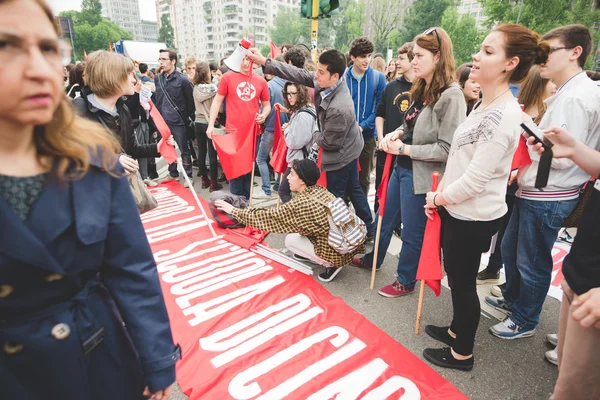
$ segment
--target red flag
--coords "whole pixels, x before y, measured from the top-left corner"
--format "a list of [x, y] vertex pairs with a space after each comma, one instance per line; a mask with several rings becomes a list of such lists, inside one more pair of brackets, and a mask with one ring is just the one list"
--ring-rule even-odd
[[384, 217], [385, 204], [387, 196], [387, 192], [389, 180], [391, 172], [391, 167], [393, 156], [392, 154], [388, 153], [386, 157], [383, 174], [382, 176], [382, 180], [378, 189], [378, 193], [379, 207], [378, 212], [380, 217]]
[[519, 140], [518, 147], [514, 154], [511, 166], [511, 170], [519, 169], [527, 166], [532, 163], [527, 146], [524, 138], [520, 135]]
[[326, 172], [322, 170], [322, 154], [323, 150], [319, 149], [317, 164], [321, 170], [321, 174], [319, 179], [316, 184], [324, 187], [327, 187], [327, 181]]
[[[440, 296], [441, 286], [441, 280], [443, 277], [441, 263], [441, 220], [438, 213], [434, 211], [432, 220], [428, 219], [425, 230], [424, 237], [416, 278], [417, 280], [421, 280], [434, 291], [436, 296]], [[432, 175], [432, 191], [436, 191], [438, 186], [439, 172], [434, 171]]]
[[281, 51], [271, 40], [270, 45], [270, 52], [269, 57], [272, 59], [274, 59], [277, 55], [281, 54]]
[[84, 61], [87, 61], [87, 54], [85, 48], [83, 52], [84, 56]]
[[260, 134], [260, 125], [253, 123], [248, 132], [239, 129], [234, 133], [223, 135], [213, 135], [212, 139], [218, 154], [222, 168], [228, 180], [235, 179], [252, 171], [255, 157], [255, 144], [258, 134]]
[[277, 103], [275, 106], [275, 117], [274, 136], [272, 157], [270, 163], [276, 173], [281, 174], [285, 173], [288, 167], [288, 164], [286, 159], [288, 150], [281, 127], [279, 106]]
[[171, 133], [169, 128], [162, 116], [150, 99], [148, 101], [150, 105], [150, 114], [163, 140], [161, 145], [159, 151], [164, 159], [170, 164], [177, 162], [177, 153], [174, 147], [168, 144], [167, 141], [171, 136]]

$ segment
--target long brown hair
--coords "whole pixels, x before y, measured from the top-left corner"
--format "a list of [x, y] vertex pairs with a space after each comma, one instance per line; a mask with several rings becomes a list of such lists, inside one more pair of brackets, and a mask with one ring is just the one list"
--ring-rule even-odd
[[[114, 167], [117, 159], [116, 154], [120, 151], [120, 146], [116, 139], [100, 125], [85, 119], [76, 114], [70, 101], [64, 96], [54, 113], [53, 119], [47, 124], [34, 127], [34, 143], [36, 147], [38, 162], [47, 167], [53, 167], [52, 172], [55, 178], [59, 181], [78, 179], [87, 173], [92, 158], [98, 160], [104, 169], [115, 176]], [[42, 9], [60, 37], [61, 32], [56, 24], [51, 10], [44, 0], [34, 0]], [[1, 3], [8, 0], [0, 0]]]
[[198, 61], [196, 64], [195, 74], [192, 80], [193, 85], [206, 84], [211, 84], [211, 75], [209, 63], [202, 61]]
[[433, 77], [429, 85], [424, 79], [416, 78], [413, 83], [410, 95], [411, 97], [411, 102], [418, 101], [425, 101], [427, 105], [433, 107], [439, 99], [444, 91], [455, 81], [455, 65], [452, 42], [445, 30], [439, 27], [435, 27], [431, 34], [425, 35], [426, 34], [417, 35], [414, 40], [415, 44], [434, 54], [439, 53], [439, 59], [435, 67]]
[[530, 69], [529, 73], [523, 82], [519, 90], [518, 99], [520, 103], [524, 105], [524, 109], [527, 110], [533, 107], [537, 107], [538, 115], [534, 121], [537, 125], [540, 122], [547, 108], [544, 102], [544, 95], [549, 79], [542, 78], [538, 66], [535, 66]]
[[[288, 110], [293, 111], [299, 110], [312, 103], [311, 102], [307, 87], [293, 82], [287, 81], [284, 85], [282, 92], [284, 99], [285, 106]], [[293, 107], [290, 104], [287, 95], [288, 87], [290, 86], [296, 86], [298, 93], [296, 103]]]
[[[463, 90], [466, 83], [469, 78], [473, 65], [472, 63], [465, 63], [458, 67], [456, 73], [456, 77], [459, 85]], [[474, 99], [466, 99], [466, 95], [465, 98], [467, 105], [467, 115], [469, 115], [478, 100]]]

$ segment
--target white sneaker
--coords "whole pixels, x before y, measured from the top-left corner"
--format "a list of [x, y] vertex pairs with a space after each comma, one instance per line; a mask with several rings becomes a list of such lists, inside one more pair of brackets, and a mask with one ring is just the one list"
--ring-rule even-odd
[[557, 350], [555, 349], [553, 350], [547, 351], [545, 354], [545, 358], [551, 363], [555, 365], [558, 365], [558, 361]]
[[547, 340], [551, 345], [556, 346], [558, 345], [558, 334], [547, 334], [546, 337]]
[[147, 178], [143, 180], [143, 181], [146, 186], [154, 187], [158, 185], [158, 183], [153, 180]]
[[255, 199], [271, 199], [272, 196], [267, 194], [261, 189], [261, 190], [254, 192], [252, 197]]

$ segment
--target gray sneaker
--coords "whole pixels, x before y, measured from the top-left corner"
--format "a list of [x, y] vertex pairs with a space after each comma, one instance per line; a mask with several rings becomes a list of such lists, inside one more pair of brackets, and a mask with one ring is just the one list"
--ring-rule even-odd
[[535, 334], [535, 328], [525, 328], [518, 325], [509, 318], [506, 319], [506, 320], [495, 325], [490, 328], [489, 331], [492, 335], [502, 339], [516, 339], [530, 337]]
[[545, 358], [551, 363], [557, 366], [558, 366], [558, 361], [557, 350], [555, 349], [553, 350], [547, 351], [545, 354]]
[[511, 307], [502, 297], [486, 296], [485, 299], [486, 304], [487, 304], [495, 309], [504, 313], [507, 315], [511, 315], [512, 313]]
[[556, 346], [558, 345], [558, 334], [547, 334], [546, 337], [547, 340], [551, 345]]

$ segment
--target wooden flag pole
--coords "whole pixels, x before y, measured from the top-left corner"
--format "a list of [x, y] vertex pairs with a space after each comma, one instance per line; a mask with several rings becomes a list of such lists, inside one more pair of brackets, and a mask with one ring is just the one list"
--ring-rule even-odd
[[372, 271], [370, 285], [370, 289], [373, 290], [374, 286], [375, 279], [376, 273], [376, 268], [378, 253], [379, 242], [380, 238], [380, 234], [382, 223], [383, 217], [379, 217], [377, 226], [376, 235], [375, 245], [373, 255]]
[[420, 280], [420, 287], [418, 305], [416, 320], [415, 334], [418, 335], [420, 332], [420, 325], [422, 313], [423, 300], [424, 296], [424, 292], [425, 284], [424, 280]]

